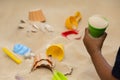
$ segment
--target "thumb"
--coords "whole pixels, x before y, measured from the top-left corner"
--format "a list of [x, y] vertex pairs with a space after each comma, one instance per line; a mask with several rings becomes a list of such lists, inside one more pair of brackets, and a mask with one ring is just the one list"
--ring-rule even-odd
[[105, 31], [104, 33], [100, 38], [103, 42], [106, 38], [107, 36], [107, 33]]
[[85, 28], [85, 36], [88, 36], [89, 32], [88, 28]]
[[85, 33], [88, 34], [89, 32], [88, 33], [88, 28], [85, 28]]
[[100, 44], [100, 48], [102, 48], [102, 46], [107, 35], [106, 31], [99, 39], [100, 43], [98, 44]]

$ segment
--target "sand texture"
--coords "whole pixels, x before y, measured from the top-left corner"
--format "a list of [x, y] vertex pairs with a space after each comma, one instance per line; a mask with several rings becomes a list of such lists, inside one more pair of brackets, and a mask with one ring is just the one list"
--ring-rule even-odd
[[[64, 46], [65, 57], [62, 61], [62, 63], [66, 64], [73, 67], [73, 71], [72, 75], [67, 76], [69, 80], [100, 80], [97, 74], [88, 54], [83, 43], [84, 29], [89, 26], [88, 25], [88, 18], [93, 15], [95, 14], [99, 14], [105, 16], [109, 21], [109, 26], [106, 31], [108, 35], [104, 43], [103, 50], [103, 54], [109, 63], [113, 66], [115, 59], [116, 54], [118, 49], [120, 45], [120, 0], [0, 0], [0, 80], [16, 80], [15, 77], [16, 75], [24, 78], [24, 80], [52, 80], [52, 75], [51, 71], [43, 68], [44, 69], [38, 69], [32, 72], [30, 72], [33, 62], [34, 61], [29, 59], [25, 60], [22, 56], [18, 56], [24, 60], [21, 64], [17, 64], [8, 57], [2, 50], [3, 47], [7, 47], [8, 49], [13, 50], [13, 46], [17, 43], [20, 43], [25, 45], [29, 47], [35, 54], [44, 53], [46, 52], [46, 49], [48, 45], [55, 43], [62, 43]], [[67, 38], [61, 36], [61, 32], [63, 32], [67, 30], [65, 26], [65, 21], [69, 16], [74, 15], [75, 11], [79, 11], [81, 12], [82, 18], [80, 22], [78, 27], [79, 33], [78, 37], [81, 36], [81, 39], [77, 40], [76, 40], [71, 37], [75, 37], [77, 36], [72, 35], [68, 37], [71, 39], [65, 39]], [[41, 30], [42, 28], [39, 30], [33, 30], [33, 27], [31, 27], [28, 21], [29, 10], [30, 11], [35, 10], [39, 10], [37, 9], [41, 9], [46, 19], [45, 23], [51, 25], [54, 30], [54, 31], [50, 32], [45, 29]], [[18, 29], [19, 24], [21, 24], [20, 20], [25, 20], [28, 22], [26, 23], [21, 23], [24, 24], [24, 29]], [[62, 69], [65, 69], [64, 65], [61, 65], [61, 63], [58, 64], [62, 66], [55, 65], [58, 67], [55, 69], [63, 70], [60, 72], [66, 72]]]

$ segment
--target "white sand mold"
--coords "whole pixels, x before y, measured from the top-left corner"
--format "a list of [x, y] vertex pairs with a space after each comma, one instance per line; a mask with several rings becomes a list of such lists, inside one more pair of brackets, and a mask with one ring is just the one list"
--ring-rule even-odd
[[101, 28], [99, 29], [107, 27], [109, 23], [108, 22], [103, 16], [99, 15], [95, 15], [91, 17], [90, 16], [89, 20], [88, 20], [90, 25], [97, 28]]

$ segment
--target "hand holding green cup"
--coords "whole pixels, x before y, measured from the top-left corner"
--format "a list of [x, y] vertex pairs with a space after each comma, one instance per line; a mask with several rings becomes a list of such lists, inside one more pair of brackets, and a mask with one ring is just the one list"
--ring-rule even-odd
[[95, 15], [91, 17], [90, 17], [88, 21], [88, 26], [89, 24], [88, 28], [89, 32], [90, 32], [91, 36], [97, 38], [103, 35], [105, 31], [109, 24], [108, 20], [104, 17], [99, 15]]

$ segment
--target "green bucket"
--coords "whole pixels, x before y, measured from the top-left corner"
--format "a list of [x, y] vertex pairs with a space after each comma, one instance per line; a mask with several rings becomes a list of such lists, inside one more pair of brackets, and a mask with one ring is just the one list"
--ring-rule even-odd
[[[105, 18], [101, 16], [96, 16], [96, 15], [89, 18], [94, 18], [95, 19], [94, 17], [96, 17], [96, 19], [100, 19], [98, 22], [100, 23], [99, 21], [103, 19], [105, 23], [106, 20], [106, 25], [102, 26], [103, 27], [99, 27], [96, 25], [92, 25], [94, 24], [90, 23], [90, 19], [89, 19], [88, 24], [88, 28], [89, 32], [91, 35], [92, 36], [96, 38], [97, 38], [103, 35], [105, 31], [108, 26], [108, 20]], [[94, 19], [92, 19], [92, 20], [93, 20]], [[101, 24], [102, 24], [103, 23], [101, 23]]]

